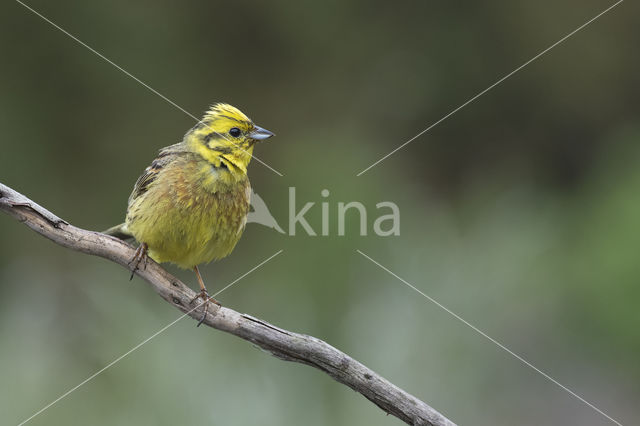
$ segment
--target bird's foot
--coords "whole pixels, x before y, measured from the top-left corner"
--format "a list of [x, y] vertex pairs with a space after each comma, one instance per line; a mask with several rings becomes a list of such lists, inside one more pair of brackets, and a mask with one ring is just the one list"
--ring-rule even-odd
[[209, 304], [212, 303], [216, 304], [218, 307], [223, 306], [219, 302], [209, 295], [206, 289], [202, 289], [197, 296], [193, 298], [190, 302], [191, 305], [198, 299], [203, 299], [204, 308], [202, 316], [197, 325], [198, 328], [204, 321], [206, 317], [208, 312]]
[[140, 269], [140, 265], [142, 262], [142, 269], [146, 270], [147, 263], [148, 259], [147, 250], [148, 252], [148, 247], [146, 243], [141, 243], [137, 248], [132, 259], [128, 264], [131, 268], [131, 272], [130, 281], [131, 281], [136, 271]]

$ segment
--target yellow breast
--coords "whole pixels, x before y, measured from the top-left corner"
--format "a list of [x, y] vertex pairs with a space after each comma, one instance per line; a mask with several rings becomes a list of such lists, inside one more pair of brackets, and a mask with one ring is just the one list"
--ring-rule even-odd
[[188, 268], [227, 256], [233, 249], [240, 238], [245, 226], [250, 202], [249, 198], [250, 190], [249, 181], [245, 173], [235, 173], [223, 164], [216, 167], [205, 161], [188, 157], [176, 159], [162, 169], [144, 194], [131, 201], [128, 211], [126, 221], [128, 229], [138, 241], [148, 244], [150, 257], [158, 262], [170, 262], [184, 268]]

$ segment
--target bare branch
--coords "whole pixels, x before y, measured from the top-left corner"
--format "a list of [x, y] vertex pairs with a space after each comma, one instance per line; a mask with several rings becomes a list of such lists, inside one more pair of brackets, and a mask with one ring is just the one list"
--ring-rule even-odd
[[[307, 364], [324, 372], [337, 381], [360, 393], [383, 410], [412, 425], [455, 426], [452, 422], [425, 403], [401, 389], [359, 362], [321, 340], [314, 337], [284, 330], [252, 316], [239, 313], [229, 308], [211, 305], [203, 324], [234, 335], [250, 342], [280, 359]], [[21, 194], [0, 183], [0, 209], [38, 233], [66, 248], [105, 258], [128, 268], [128, 263], [134, 255], [134, 248], [121, 240], [96, 232], [80, 229], [66, 222]], [[195, 319], [201, 319], [202, 308], [194, 309], [190, 303], [196, 293], [156, 263], [150, 260], [145, 269], [135, 272], [143, 279], [167, 302]]]

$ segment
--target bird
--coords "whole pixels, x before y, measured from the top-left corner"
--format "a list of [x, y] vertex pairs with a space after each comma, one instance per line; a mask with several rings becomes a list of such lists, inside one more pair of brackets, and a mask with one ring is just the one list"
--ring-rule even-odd
[[237, 108], [226, 103], [219, 103], [212, 106], [198, 123], [185, 134], [181, 142], [161, 149], [156, 157], [137, 180], [130, 196], [124, 222], [103, 232], [121, 239], [135, 239], [139, 244], [130, 263], [133, 275], [140, 266], [146, 267], [148, 257], [159, 263], [172, 263], [183, 269], [193, 269], [201, 290], [191, 303], [201, 297], [205, 306], [199, 325], [206, 319], [209, 301], [221, 305], [209, 296], [198, 266], [228, 256], [239, 241], [244, 230], [250, 208], [251, 187], [247, 172], [255, 144], [274, 136], [273, 132], [255, 125], [251, 119]]

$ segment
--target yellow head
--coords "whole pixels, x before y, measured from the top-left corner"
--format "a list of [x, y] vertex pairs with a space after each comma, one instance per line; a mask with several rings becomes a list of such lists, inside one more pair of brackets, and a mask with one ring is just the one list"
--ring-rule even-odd
[[243, 113], [238, 109], [230, 105], [220, 103], [211, 107], [200, 122], [185, 135], [185, 141], [190, 148], [208, 161], [217, 166], [221, 163], [228, 167], [234, 167], [245, 173], [252, 156], [253, 148], [256, 142], [275, 136], [272, 132], [257, 126]]

